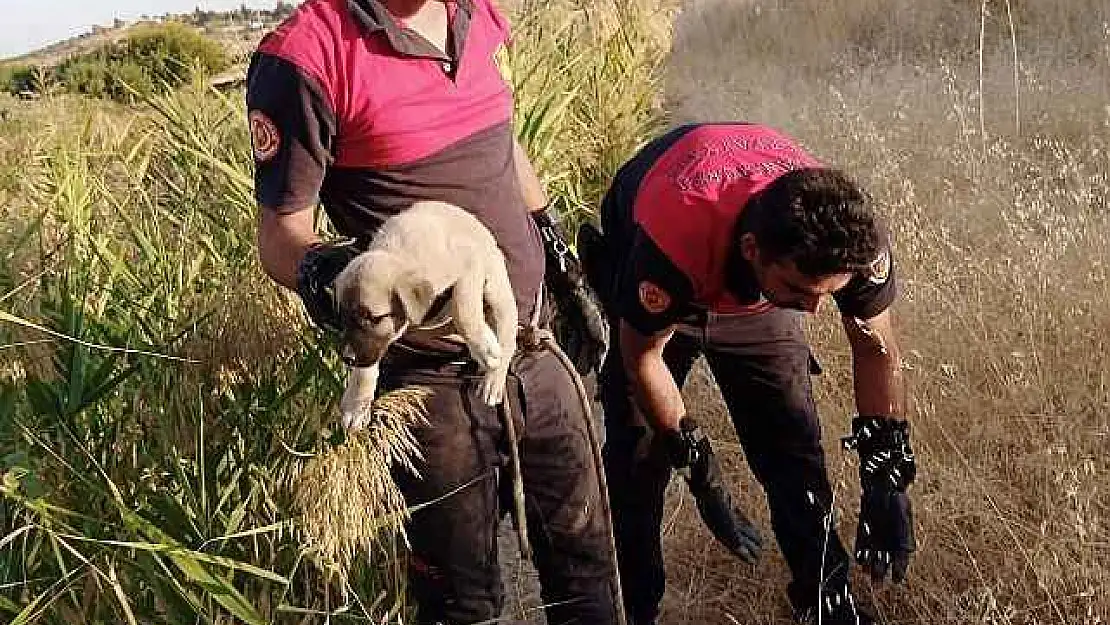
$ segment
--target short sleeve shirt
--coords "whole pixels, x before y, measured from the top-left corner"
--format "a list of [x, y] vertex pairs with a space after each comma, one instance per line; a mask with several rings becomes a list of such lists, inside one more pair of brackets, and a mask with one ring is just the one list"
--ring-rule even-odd
[[[617, 174], [615, 195], [625, 201], [605, 203], [601, 221], [611, 223], [619, 260], [612, 298], [616, 314], [642, 333], [651, 334], [678, 322], [691, 321], [706, 313], [746, 315], [763, 313], [775, 308], [762, 294], [752, 269], [730, 244], [747, 201], [778, 177], [794, 169], [823, 166], [782, 133], [755, 123], [692, 124], [678, 128], [650, 143]], [[833, 296], [843, 315], [870, 318], [882, 312], [894, 299], [896, 292], [892, 254], [887, 244], [869, 270], [858, 275]]]
[[493, 233], [505, 255], [521, 318], [530, 318], [543, 277], [543, 252], [540, 237], [525, 207], [513, 161], [512, 95], [497, 66], [496, 55], [510, 40], [509, 24], [489, 0], [447, 0], [449, 31], [445, 52], [438, 49], [387, 11], [378, 0], [308, 0], [261, 42], [248, 69], [247, 104], [255, 167], [255, 196], [262, 209], [288, 214], [322, 204], [336, 230], [347, 236], [370, 238], [383, 221], [419, 200], [440, 200], [470, 211]]

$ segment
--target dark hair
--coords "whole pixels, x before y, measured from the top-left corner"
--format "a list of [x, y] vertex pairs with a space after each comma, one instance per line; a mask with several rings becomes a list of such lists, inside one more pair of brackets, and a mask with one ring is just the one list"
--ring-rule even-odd
[[739, 236], [746, 232], [754, 233], [761, 255], [769, 262], [791, 260], [802, 274], [820, 276], [843, 272], [852, 272], [866, 269], [879, 255], [882, 245], [879, 225], [871, 207], [871, 200], [863, 190], [843, 172], [832, 169], [807, 168], [793, 171], [778, 178], [749, 200], [736, 233], [735, 245], [739, 246]]

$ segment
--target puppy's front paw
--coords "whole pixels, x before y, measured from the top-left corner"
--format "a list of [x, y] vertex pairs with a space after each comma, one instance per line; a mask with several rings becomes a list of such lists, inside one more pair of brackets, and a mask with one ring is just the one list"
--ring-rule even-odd
[[341, 425], [348, 431], [355, 431], [366, 427], [371, 419], [376, 390], [378, 371], [376, 365], [365, 368], [351, 368], [348, 380], [344, 393], [340, 400]]
[[491, 406], [498, 406], [503, 400], [505, 395], [506, 381], [508, 370], [505, 368], [497, 368], [486, 373], [481, 382], [479, 388], [479, 393], [480, 397], [485, 404]]
[[341, 422], [344, 428], [348, 432], [354, 432], [363, 429], [369, 424], [372, 411], [372, 401], [357, 405], [343, 408], [341, 411]]
[[493, 332], [487, 329], [483, 334], [480, 340], [471, 342], [469, 346], [472, 356], [485, 371], [492, 371], [501, 368], [503, 364], [504, 355], [496, 336]]

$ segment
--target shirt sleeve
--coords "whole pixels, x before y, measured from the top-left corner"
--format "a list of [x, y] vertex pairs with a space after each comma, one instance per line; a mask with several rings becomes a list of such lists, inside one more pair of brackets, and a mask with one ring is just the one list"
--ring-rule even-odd
[[510, 24], [502, 12], [498, 7], [496, 0], [480, 0], [481, 4], [486, 6], [494, 26], [501, 41], [508, 48], [512, 48], [512, 34]]
[[897, 297], [898, 289], [894, 260], [891, 248], [888, 243], [867, 271], [857, 273], [847, 285], [833, 294], [835, 300], [842, 315], [864, 319], [869, 319], [885, 311]]
[[682, 273], [642, 229], [637, 228], [630, 247], [622, 262], [614, 287], [614, 306], [616, 314], [639, 332], [646, 335], [656, 333], [689, 316], [693, 288], [690, 279]]
[[320, 84], [290, 61], [264, 52], [255, 52], [248, 67], [246, 100], [254, 163], [255, 199], [261, 207], [283, 213], [291, 213], [316, 206], [326, 170], [333, 163], [336, 128], [335, 115]]

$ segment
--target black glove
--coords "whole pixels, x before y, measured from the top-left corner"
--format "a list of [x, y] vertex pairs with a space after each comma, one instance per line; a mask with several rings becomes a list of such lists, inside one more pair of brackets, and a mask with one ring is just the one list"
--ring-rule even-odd
[[530, 212], [539, 230], [543, 241], [545, 253], [545, 286], [555, 306], [557, 312], [552, 329], [557, 341], [574, 364], [580, 374], [584, 375], [599, 369], [608, 349], [609, 328], [598, 302], [598, 298], [586, 281], [584, 272], [557, 223], [546, 210]]
[[748, 518], [733, 504], [731, 495], [724, 483], [720, 468], [708, 439], [691, 418], [682, 418], [679, 431], [665, 432], [663, 441], [672, 465], [686, 479], [703, 522], [717, 540], [743, 561], [750, 564], [756, 563], [760, 557], [762, 542], [758, 531]]
[[312, 322], [323, 329], [337, 333], [342, 333], [342, 324], [337, 298], [333, 288], [335, 279], [350, 262], [364, 250], [357, 239], [313, 244], [298, 265], [296, 292], [300, 297]]
[[916, 477], [916, 464], [910, 444], [909, 426], [907, 422], [884, 417], [855, 417], [852, 423], [852, 434], [842, 439], [846, 448], [858, 450], [860, 459], [861, 503], [855, 548], [855, 560], [869, 572], [875, 581], [882, 581], [890, 569], [892, 581], [899, 583], [905, 579], [911, 554], [916, 548], [913, 528], [911, 503], [906, 490]]

